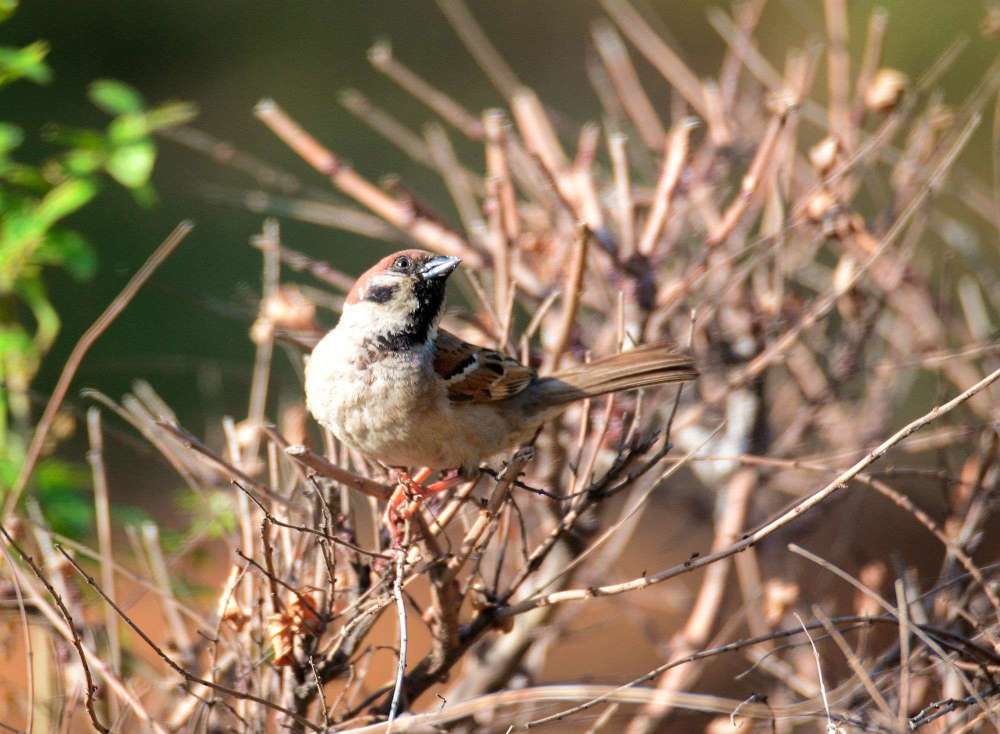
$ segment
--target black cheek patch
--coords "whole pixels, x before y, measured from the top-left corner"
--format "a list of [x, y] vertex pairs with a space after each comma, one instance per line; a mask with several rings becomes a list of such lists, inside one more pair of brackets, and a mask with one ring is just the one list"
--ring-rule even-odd
[[[402, 352], [426, 344], [431, 328], [442, 307], [445, 293], [445, 283], [444, 279], [427, 280], [416, 278], [413, 285], [413, 292], [416, 302], [415, 307], [406, 322], [400, 330], [375, 336], [372, 344], [381, 352]], [[364, 300], [369, 302], [384, 303], [392, 298], [397, 285], [372, 285], [365, 293]]]
[[396, 290], [396, 286], [392, 285], [373, 285], [367, 289], [363, 300], [380, 304], [388, 302], [392, 297]]

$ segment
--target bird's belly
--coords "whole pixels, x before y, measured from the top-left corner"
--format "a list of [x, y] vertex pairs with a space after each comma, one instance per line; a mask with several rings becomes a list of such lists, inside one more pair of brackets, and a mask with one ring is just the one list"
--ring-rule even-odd
[[319, 422], [345, 444], [386, 465], [406, 467], [426, 466], [437, 469], [463, 468], [472, 471], [482, 462], [530, 438], [537, 426], [518, 425], [517, 431], [508, 416], [494, 405], [466, 404], [451, 405], [436, 382], [424, 379], [416, 379], [408, 365], [373, 365], [363, 372], [355, 370], [333, 371], [321, 379], [311, 370], [307, 377], [307, 393], [310, 409]]
[[306, 372], [306, 396], [310, 412], [343, 443], [388, 466], [474, 469], [482, 462], [531, 438], [540, 421], [525, 421], [522, 412], [498, 404], [452, 403], [447, 398], [445, 385], [434, 375], [429, 359], [417, 352], [394, 354], [360, 365], [363, 354], [356, 358], [353, 348], [331, 335], [320, 343], [309, 362]]
[[408, 380], [399, 368], [388, 369], [372, 366], [363, 373], [335, 377], [337, 385], [331, 389], [335, 394], [325, 420], [320, 419], [341, 441], [384, 463], [392, 465], [409, 465], [408, 458], [415, 440], [419, 437], [418, 425], [427, 412], [428, 398], [413, 387], [415, 380]]
[[313, 362], [307, 371], [306, 391], [309, 408], [318, 421], [344, 443], [374, 459], [391, 466], [431, 465], [444, 467], [449, 456], [437, 440], [436, 431], [427, 431], [435, 422], [435, 406], [440, 398], [434, 391], [436, 384], [424, 373], [427, 368], [420, 359], [410, 355], [394, 355], [368, 364], [363, 370], [355, 367], [316, 369], [319, 365]]

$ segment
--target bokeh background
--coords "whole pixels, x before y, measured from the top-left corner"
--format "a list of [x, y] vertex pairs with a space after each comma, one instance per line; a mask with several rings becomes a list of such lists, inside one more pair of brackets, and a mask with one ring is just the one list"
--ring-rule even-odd
[[[365, 52], [376, 39], [389, 39], [398, 57], [475, 112], [501, 102], [432, 0], [356, 0], [273, 2], [250, 0], [35, 0], [0, 27], [0, 45], [22, 45], [39, 38], [49, 41], [55, 78], [46, 88], [22, 82], [3, 91], [3, 118], [36, 132], [45, 122], [101, 127], [107, 118], [87, 101], [85, 86], [96, 78], [116, 78], [135, 86], [151, 103], [178, 98], [196, 103], [201, 111], [193, 125], [321, 188], [325, 183], [253, 118], [252, 107], [261, 97], [273, 97], [320, 140], [373, 180], [392, 172], [457, 223], [442, 184], [338, 104], [338, 91], [355, 87], [417, 131], [431, 115], [369, 64]], [[214, 201], [207, 193], [216, 186], [249, 191], [253, 181], [164, 139], [154, 179], [158, 204], [143, 209], [122, 189], [109, 188], [98, 202], [69, 221], [98, 248], [99, 275], [83, 286], [56, 272], [49, 281], [64, 327], [33, 387], [41, 408], [74, 342], [179, 219], [193, 218], [197, 228], [92, 350], [79, 372], [68, 404], [79, 409], [78, 389], [91, 386], [117, 398], [137, 379], [147, 379], [177, 412], [181, 423], [200, 435], [209, 435], [222, 415], [245, 416], [254, 348], [247, 334], [256, 312], [261, 260], [247, 240], [261, 229], [262, 215]], [[467, 0], [475, 16], [521, 78], [556, 112], [570, 141], [581, 123], [598, 117], [599, 107], [585, 75], [592, 21], [604, 14], [593, 0]], [[943, 101], [956, 104], [975, 86], [1000, 49], [978, 30], [987, 6], [978, 1], [896, 0], [878, 3], [891, 14], [883, 63], [917, 78], [958, 37], [969, 43], [942, 80]], [[172, 473], [124, 431], [109, 430], [107, 455], [114, 501], [153, 510], [170, 522]], [[713, 1], [648, 0], [636, 3], [697, 72], [715, 71], [725, 47], [704, 16]], [[295, 221], [282, 220], [284, 243], [355, 274], [393, 246], [379, 241]], [[779, 68], [790, 37], [807, 45], [823, 31], [823, 12], [820, 0], [771, 0], [757, 33], [761, 48]], [[582, 634], [605, 622], [586, 618], [564, 644], [562, 662], [571, 668], [575, 660], [595, 678], [621, 678], [621, 658], [644, 644], [642, 635], [590, 636]], [[995, 122], [987, 119], [963, 154], [959, 165], [988, 181], [993, 175], [991, 135]], [[689, 599], [679, 585], [654, 598], [666, 628], [677, 621]], [[632, 54], [651, 98], [665, 111], [669, 108], [669, 89], [638, 54]], [[873, 1], [851, 0], [851, 55], [857, 58]], [[702, 522], [691, 525], [675, 506], [670, 522], [708, 538], [709, 497], [685, 509]], [[664, 527], [649, 529], [639, 542], [684, 555], [686, 549]], [[468, 167], [479, 169], [481, 152], [452, 136]], [[273, 401], [299, 388], [290, 370], [271, 391]], [[86, 448], [80, 436], [61, 448], [68, 458], [81, 462]], [[625, 668], [638, 673], [658, 661], [649, 650]], [[647, 560], [632, 555], [623, 574], [640, 574]], [[45, 150], [36, 134], [25, 145], [24, 158]], [[824, 96], [824, 76], [814, 86], [814, 95]]]
[[[19, 45], [41, 37], [51, 42], [55, 80], [45, 88], [22, 82], [4, 91], [4, 117], [34, 132], [44, 123], [103, 126], [107, 118], [86, 99], [86, 84], [106, 76], [135, 85], [151, 103], [171, 99], [190, 100], [201, 109], [195, 125], [322, 188], [324, 183], [253, 118], [252, 107], [259, 98], [272, 96], [320, 139], [373, 179], [392, 172], [445, 213], [451, 212], [441, 184], [343, 108], [336, 97], [341, 89], [354, 86], [418, 131], [431, 115], [369, 64], [365, 52], [376, 39], [390, 39], [397, 56], [475, 112], [500, 102], [500, 97], [476, 66], [434, 2], [427, 0], [401, 2], [349, 0], [278, 3], [253, 0], [76, 0], [26, 2], [12, 20], [0, 26], [0, 44]], [[86, 234], [99, 251], [99, 276], [82, 286], [54, 272], [52, 293], [64, 321], [63, 331], [35, 384], [37, 394], [47, 395], [72, 344], [171, 227], [184, 217], [195, 220], [197, 229], [93, 350], [79, 373], [75, 387], [92, 386], [118, 397], [138, 377], [148, 378], [191, 428], [199, 428], [207, 417], [244, 411], [253, 349], [247, 336], [259, 290], [259, 256], [246, 242], [261, 227], [261, 215], [218, 204], [205, 195], [211, 185], [253, 189], [253, 182], [168, 141], [162, 141], [154, 180], [160, 201], [151, 209], [140, 209], [123, 189], [111, 189], [69, 223]], [[514, 68], [566, 122], [567, 139], [572, 139], [579, 124], [598, 115], [599, 108], [583, 68], [591, 50], [590, 23], [604, 14], [593, 0], [471, 0], [469, 7]], [[958, 103], [983, 74], [999, 47], [978, 33], [985, 6], [977, 0], [946, 4], [930, 0], [896, 0], [879, 3], [891, 13], [884, 62], [917, 77], [956, 37], [968, 38], [968, 46], [942, 82], [947, 102]], [[717, 69], [724, 43], [704, 17], [710, 1], [648, 0], [639, 4], [697, 72]], [[390, 248], [382, 242], [289, 220], [283, 224], [286, 243], [354, 273]], [[808, 43], [823, 30], [822, 3], [798, 0], [772, 0], [757, 33], [764, 51], [787, 46], [789, 35]], [[983, 124], [962, 163], [981, 176], [991, 176], [989, 141], [991, 124]], [[859, 53], [872, 1], [851, 1], [851, 51]], [[666, 110], [670, 94], [661, 78], [634, 53], [649, 95]], [[478, 151], [452, 136], [469, 166], [480, 166]], [[822, 76], [813, 91], [823, 95]]]

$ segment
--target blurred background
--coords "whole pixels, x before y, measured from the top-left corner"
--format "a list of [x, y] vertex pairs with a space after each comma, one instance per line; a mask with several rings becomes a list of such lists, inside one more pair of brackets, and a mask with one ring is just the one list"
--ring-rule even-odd
[[[441, 181], [374, 132], [338, 101], [341, 90], [355, 88], [417, 132], [432, 116], [369, 63], [366, 54], [374, 41], [388, 40], [399, 59], [476, 113], [503, 101], [465, 49], [434, 2], [261, 2], [253, 0], [103, 0], [28, 2], [0, 30], [0, 46], [22, 46], [39, 38], [50, 42], [53, 79], [46, 85], [19, 83], [4, 90], [2, 116], [28, 133], [19, 157], [28, 159], [52, 154], [38, 131], [48, 123], [101, 128], [109, 119], [87, 99], [87, 86], [97, 78], [117, 79], [134, 86], [151, 104], [178, 98], [196, 104], [200, 113], [191, 125], [300, 178], [304, 185], [324, 190], [326, 183], [254, 119], [253, 105], [271, 96], [319, 140], [375, 182], [392, 173], [457, 225], [458, 219]], [[218, 436], [219, 415], [245, 416], [254, 349], [248, 333], [257, 311], [261, 272], [260, 253], [247, 243], [261, 228], [264, 215], [219, 200], [219, 192], [244, 193], [257, 188], [253, 180], [162, 137], [153, 181], [157, 201], [141, 206], [125, 188], [107, 186], [97, 202], [67, 220], [96, 247], [97, 275], [83, 285], [59, 270], [47, 276], [63, 328], [32, 386], [36, 412], [40, 412], [74, 343], [168, 232], [181, 218], [195, 220], [195, 230], [90, 352], [75, 380], [66, 405], [83, 415], [79, 389], [91, 386], [117, 399], [138, 379], [147, 379], [177, 413], [179, 422], [201, 437]], [[593, 0], [468, 0], [469, 8], [518, 75], [550, 106], [566, 140], [572, 140], [583, 121], [599, 120], [600, 108], [586, 75], [586, 61], [593, 52], [591, 23], [605, 14]], [[883, 64], [917, 78], [959, 37], [969, 42], [939, 85], [945, 103], [960, 104], [996, 57], [999, 43], [980, 32], [988, 7], [977, 0], [948, 4], [930, 0], [890, 0], [878, 3], [890, 13]], [[178, 480], [150, 449], [109, 420], [107, 457], [114, 503], [138, 505], [168, 518]], [[635, 3], [696, 72], [715, 74], [725, 47], [705, 17], [717, 1], [643, 0]], [[283, 243], [354, 275], [396, 246], [376, 239], [282, 218]], [[790, 38], [801, 46], [824, 33], [823, 5], [819, 0], [771, 0], [755, 35], [762, 50], [779, 69]], [[620, 677], [621, 656], [646, 643], [638, 631], [633, 638], [579, 635], [604, 622], [588, 619], [564, 641], [563, 665], [577, 658], [592, 677]], [[991, 137], [996, 122], [988, 118], [961, 155], [959, 166], [988, 182], [994, 176]], [[632, 54], [646, 89], [666, 120], [671, 98], [661, 77], [636, 53]], [[679, 619], [690, 599], [679, 586], [657, 598], [659, 620], [667, 629]], [[851, 58], [857, 60], [873, 1], [851, 0]], [[690, 548], [658, 525], [640, 538], [640, 546], [682, 555]], [[711, 498], [700, 497], [688, 509], [702, 522], [682, 528], [708, 542]], [[301, 390], [292, 370], [283, 371], [270, 391], [272, 404]], [[480, 148], [452, 134], [452, 142], [468, 168], [481, 171]], [[86, 447], [83, 430], [60, 449], [69, 460], [82, 463]], [[632, 554], [622, 573], [643, 574], [649, 559]], [[825, 95], [825, 76], [812, 89], [819, 101]], [[677, 512], [668, 520], [680, 527], [687, 519]], [[983, 223], [979, 237], [994, 237]], [[806, 126], [805, 139], [819, 134]]]
[[[441, 182], [371, 130], [337, 102], [340, 90], [355, 87], [417, 131], [431, 115], [369, 64], [365, 51], [378, 39], [390, 40], [397, 57], [475, 112], [502, 101], [475, 64], [434, 2], [301, 2], [276, 4], [249, 0], [28, 2], [0, 30], [0, 43], [14, 46], [41, 38], [50, 42], [54, 78], [47, 86], [19, 83], [4, 91], [4, 117], [27, 130], [23, 158], [45, 147], [35, 134], [44, 123], [103, 127], [108, 117], [87, 101], [86, 86], [98, 77], [130, 83], [152, 103], [178, 98], [196, 103], [200, 112], [193, 125], [296, 175], [306, 184], [323, 189], [324, 182], [253, 118], [252, 107], [261, 97], [273, 97], [321, 141], [375, 181], [392, 172], [447, 216], [453, 213]], [[196, 230], [91, 352], [74, 383], [118, 396], [139, 376], [148, 379], [178, 412], [181, 422], [195, 430], [224, 411], [239, 415], [245, 408], [253, 350], [247, 334], [255, 313], [261, 260], [247, 240], [260, 229], [263, 216], [218, 203], [207, 195], [215, 187], [254, 189], [254, 182], [169, 141], [162, 139], [153, 181], [158, 197], [152, 208], [139, 207], [125, 189], [108, 187], [98, 202], [68, 221], [91, 240], [98, 252], [98, 275], [83, 286], [53, 270], [52, 296], [64, 322], [62, 330], [34, 385], [37, 396], [47, 396], [72, 345], [167, 232], [183, 217], [195, 220]], [[500, 1], [470, 0], [470, 8], [513, 68], [562, 118], [570, 141], [580, 123], [597, 117], [600, 109], [585, 74], [585, 60], [593, 52], [589, 25], [604, 14], [592, 0]], [[986, 8], [978, 1], [944, 4], [930, 0], [899, 0], [879, 3], [891, 13], [884, 63], [916, 77], [960, 35], [970, 43], [942, 83], [947, 102], [958, 103], [979, 79], [998, 48], [978, 32]], [[713, 2], [645, 1], [639, 5], [697, 73], [716, 70], [724, 45], [704, 15]], [[360, 236], [293, 221], [282, 221], [285, 243], [354, 274], [392, 247]], [[757, 34], [763, 49], [786, 47], [788, 37], [818, 38], [823, 28], [822, 3], [796, 0], [770, 2]], [[990, 177], [989, 124], [983, 124], [962, 163], [980, 175]], [[856, 0], [850, 4], [852, 56], [858, 56], [872, 2]], [[661, 79], [637, 53], [633, 56], [652, 99], [667, 109], [670, 97]], [[454, 135], [452, 140], [470, 168], [480, 168], [479, 150]], [[813, 92], [822, 98], [826, 84], [817, 83]]]

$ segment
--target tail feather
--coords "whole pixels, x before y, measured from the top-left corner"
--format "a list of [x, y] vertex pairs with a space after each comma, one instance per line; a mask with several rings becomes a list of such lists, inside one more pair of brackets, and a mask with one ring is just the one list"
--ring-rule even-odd
[[696, 378], [698, 374], [692, 357], [676, 350], [664, 341], [640, 346], [632, 350], [602, 358], [589, 363], [558, 372], [540, 381], [545, 404], [560, 405], [582, 399], [595, 397], [615, 392], [631, 390], [673, 382], [689, 381]]

